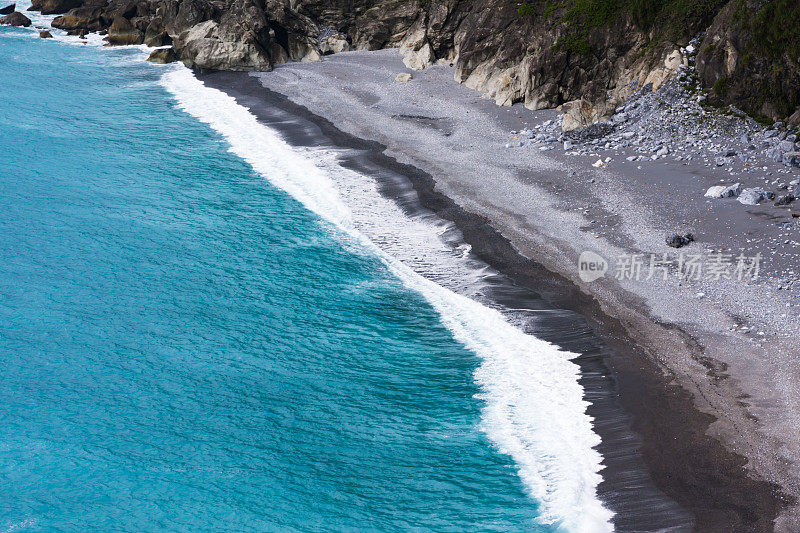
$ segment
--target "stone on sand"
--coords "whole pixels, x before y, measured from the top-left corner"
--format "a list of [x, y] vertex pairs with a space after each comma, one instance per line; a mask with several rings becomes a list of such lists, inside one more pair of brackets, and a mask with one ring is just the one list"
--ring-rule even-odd
[[706, 192], [704, 196], [710, 198], [718, 198], [716, 199], [735, 197], [739, 196], [741, 192], [741, 184], [739, 183], [729, 185], [719, 185], [710, 187]]
[[774, 193], [770, 193], [759, 187], [743, 189], [738, 199], [739, 202], [744, 205], [756, 205], [765, 200], [774, 197]]
[[396, 75], [395, 80], [398, 82], [407, 82], [413, 79], [413, 75], [409, 73], [400, 73]]
[[685, 246], [689, 244], [695, 240], [693, 234], [687, 233], [684, 235], [676, 234], [666, 237], [666, 244], [671, 247], [675, 248], [679, 248]]

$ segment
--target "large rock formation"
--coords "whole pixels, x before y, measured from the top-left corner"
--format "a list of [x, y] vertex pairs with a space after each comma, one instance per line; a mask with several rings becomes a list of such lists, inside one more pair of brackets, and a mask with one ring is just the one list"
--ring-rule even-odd
[[720, 103], [731, 104], [767, 119], [777, 120], [789, 117], [789, 122], [800, 125], [800, 2], [792, 0], [739, 0], [730, 2], [716, 17], [708, 30], [697, 59], [698, 71], [704, 86], [710, 89], [715, 100]]
[[[106, 39], [110, 44], [121, 45], [127, 45], [142, 44], [144, 37], [144, 33], [139, 29], [128, 19], [118, 14], [113, 20], [108, 30]], [[141, 21], [137, 21], [141, 27]]]
[[[769, 119], [793, 117], [800, 123], [800, 29], [800, 4], [793, 0], [705, 0], [687, 6], [685, 0], [531, 0], [520, 3], [500, 0], [108, 0], [34, 0], [39, 9], [67, 13], [53, 22], [54, 26], [75, 31], [108, 29], [110, 43], [143, 42], [153, 45], [174, 43], [177, 54], [188, 64], [207, 69], [264, 70], [284, 61], [319, 60], [323, 54], [350, 49], [400, 48], [407, 66], [419, 70], [440, 60], [455, 64], [455, 79], [505, 105], [521, 102], [531, 109], [554, 107], [570, 102], [584, 102], [575, 109], [590, 107], [594, 118], [605, 116], [632, 91], [657, 88], [687, 62], [681, 50], [694, 36], [706, 32], [697, 61], [698, 76], [716, 103], [733, 104]], [[582, 125], [586, 117], [576, 115], [576, 122]]]
[[32, 23], [30, 19], [21, 13], [15, 11], [7, 15], [0, 18], [0, 25], [7, 25], [21, 27], [29, 27]]
[[65, 13], [71, 9], [81, 6], [83, 4], [82, 0], [32, 0], [31, 6], [27, 9], [30, 11], [38, 11], [44, 14], [58, 14]]

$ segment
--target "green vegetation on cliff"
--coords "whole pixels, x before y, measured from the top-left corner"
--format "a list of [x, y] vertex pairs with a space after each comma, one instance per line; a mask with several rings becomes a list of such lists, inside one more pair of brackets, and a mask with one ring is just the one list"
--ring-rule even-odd
[[[796, 90], [800, 75], [800, 4], [797, 0], [764, 0], [755, 3], [737, 0], [728, 28], [734, 38], [739, 55], [735, 70], [731, 75], [736, 80], [739, 90], [731, 94], [716, 93], [725, 101], [746, 107], [759, 118], [787, 117], [800, 107], [800, 91]], [[725, 60], [726, 50], [709, 45], [705, 52], [721, 65]]]
[[592, 28], [606, 26], [625, 18], [645, 30], [654, 30], [657, 38], [678, 41], [688, 40], [710, 23], [713, 18], [727, 0], [535, 0], [523, 2], [518, 8], [518, 16], [540, 16], [557, 23], [565, 23], [568, 27], [568, 34], [556, 44], [576, 53], [586, 54], [590, 52], [589, 36]]

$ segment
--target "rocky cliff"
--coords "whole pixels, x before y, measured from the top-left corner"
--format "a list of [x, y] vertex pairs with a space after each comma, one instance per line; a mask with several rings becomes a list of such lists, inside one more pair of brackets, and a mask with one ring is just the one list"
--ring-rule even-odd
[[496, 0], [35, 0], [33, 10], [61, 14], [52, 25], [76, 33], [101, 31], [112, 44], [144, 43], [154, 46], [173, 44], [177, 56], [189, 65], [203, 69], [268, 70], [281, 62], [319, 60], [323, 54], [350, 49], [400, 48], [409, 67], [419, 69], [441, 60], [455, 64], [457, 80], [505, 105], [520, 102], [533, 109], [563, 105], [575, 110], [573, 126], [582, 126], [610, 113], [631, 92], [658, 87], [688, 63], [686, 44], [699, 35], [704, 35], [697, 59], [697, 77], [710, 94], [712, 103], [735, 105], [765, 119], [800, 122], [800, 24], [800, 4], [795, 0], [538, 0], [522, 2]]

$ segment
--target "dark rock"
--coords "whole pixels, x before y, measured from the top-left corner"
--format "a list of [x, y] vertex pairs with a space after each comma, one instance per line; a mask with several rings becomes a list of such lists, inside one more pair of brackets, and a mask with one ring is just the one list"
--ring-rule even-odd
[[31, 6], [27, 9], [30, 11], [38, 11], [44, 14], [63, 14], [74, 8], [80, 7], [84, 2], [81, 0], [32, 0]]
[[39, 37], [42, 38], [46, 39], [49, 38], [53, 38], [52, 34], [48, 31], [46, 30], [42, 30], [41, 32], [40, 30]]
[[792, 194], [787, 194], [779, 199], [773, 204], [776, 206], [785, 206], [789, 205], [796, 200], [796, 197]]
[[127, 19], [121, 16], [116, 16], [108, 29], [108, 33], [106, 39], [110, 44], [117, 45], [127, 45], [142, 44], [145, 35], [139, 30]]
[[14, 12], [16, 7], [16, 4], [11, 4], [4, 7], [0, 8], [0, 15], [6, 15], [10, 14]]
[[575, 130], [564, 132], [564, 137], [579, 142], [585, 142], [599, 139], [604, 137], [613, 132], [615, 128], [614, 125], [606, 122], [598, 122], [587, 127], [581, 130]]
[[31, 20], [21, 13], [15, 11], [7, 16], [0, 17], [0, 25], [7, 25], [19, 27], [29, 27], [31, 24]]
[[150, 21], [146, 28], [143, 41], [145, 45], [152, 47], [158, 47], [171, 44], [172, 40], [167, 33], [162, 20], [159, 16]]
[[163, 16], [165, 27], [168, 33], [173, 39], [181, 33], [198, 24], [212, 18], [215, 14], [215, 10], [214, 6], [206, 2], [199, 0], [184, 0], [180, 2], [171, 2], [167, 3]]
[[86, 6], [73, 9], [63, 15], [57, 17], [50, 23], [53, 27], [69, 31], [74, 30], [85, 29], [91, 31], [99, 31], [104, 27], [101, 18], [103, 13], [103, 9], [99, 7], [87, 7]]
[[694, 236], [690, 233], [686, 233], [685, 235], [675, 234], [666, 238], [666, 244], [671, 247], [675, 248], [679, 248], [685, 246], [689, 244], [695, 240]]
[[157, 49], [152, 52], [148, 58], [148, 61], [159, 63], [171, 63], [176, 61], [179, 59], [177, 54], [174, 48], [170, 47], [171, 48], [163, 48]]

